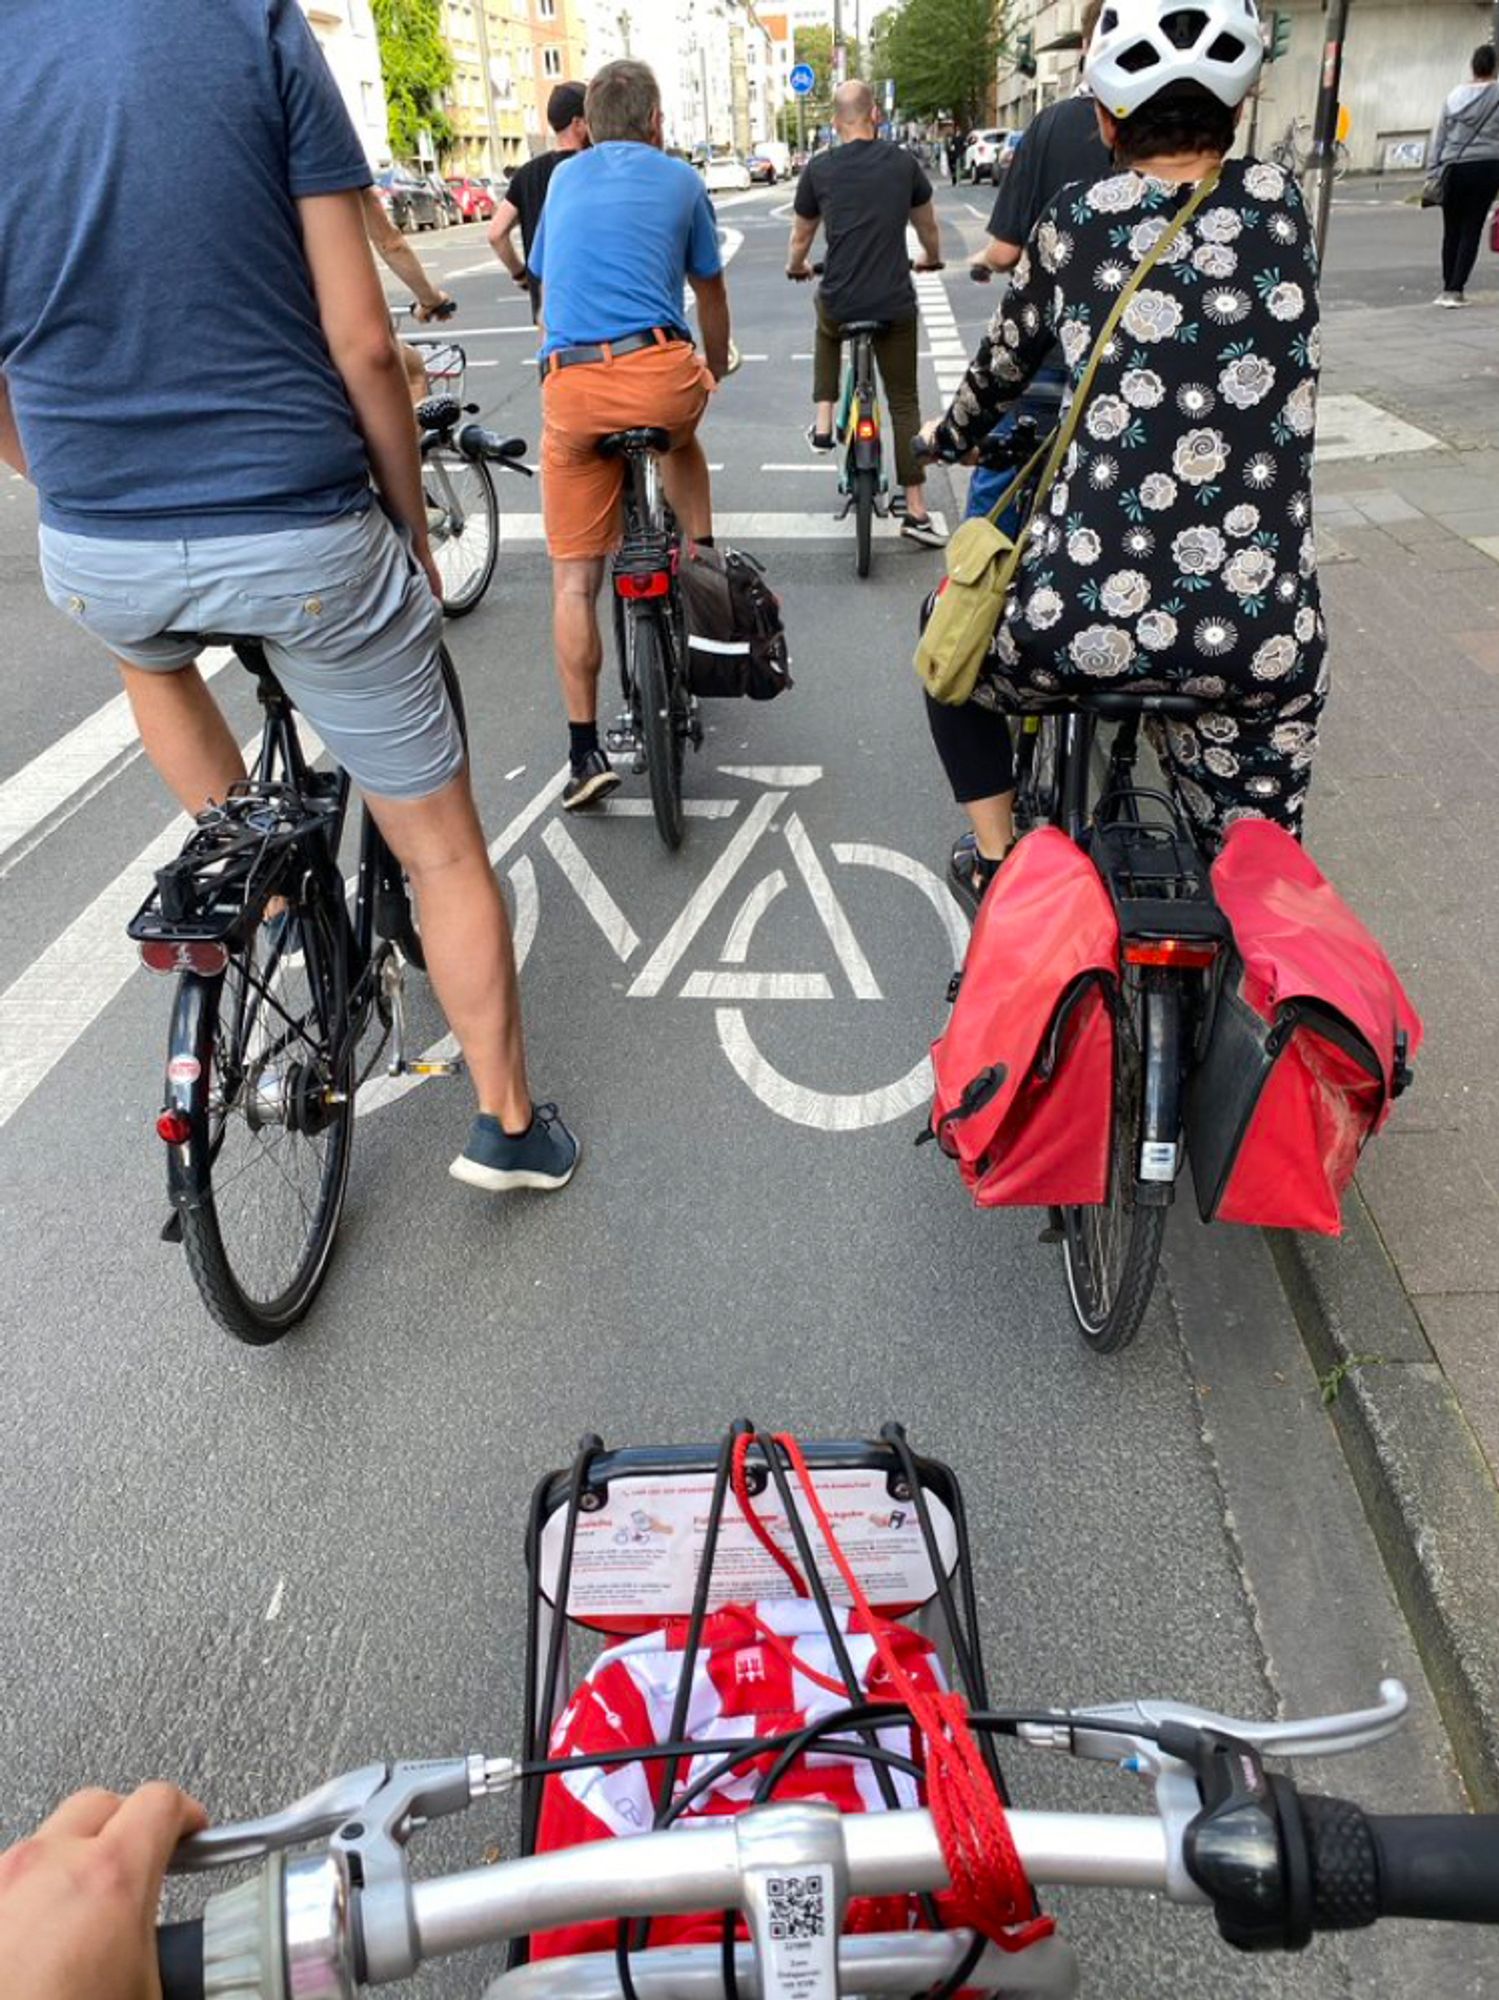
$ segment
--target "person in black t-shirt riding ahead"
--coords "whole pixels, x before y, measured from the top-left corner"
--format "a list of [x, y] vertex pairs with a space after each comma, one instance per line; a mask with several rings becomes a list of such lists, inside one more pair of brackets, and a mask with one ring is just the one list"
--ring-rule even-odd
[[931, 183], [919, 163], [905, 150], [878, 137], [875, 104], [869, 85], [852, 79], [836, 90], [833, 107], [840, 145], [815, 155], [802, 174], [796, 195], [786, 274], [797, 281], [813, 276], [806, 259], [820, 224], [826, 236], [825, 275], [818, 295], [813, 394], [818, 410], [809, 436], [815, 450], [833, 450], [833, 408], [838, 395], [841, 325], [862, 320], [886, 321], [888, 330], [875, 340], [874, 351], [890, 411], [898, 480], [906, 495], [902, 535], [926, 547], [941, 547], [945, 537], [926, 511], [923, 471], [911, 444], [921, 426], [917, 385], [918, 316], [906, 240], [908, 226], [916, 232], [926, 270], [940, 265], [941, 249]]
[[[539, 315], [540, 284], [529, 272], [528, 261], [552, 175], [568, 156], [586, 149], [591, 143], [585, 116], [585, 85], [570, 81], [556, 85], [548, 100], [547, 119], [556, 139], [556, 148], [526, 161], [515, 172], [489, 226], [487, 240], [517, 285], [529, 290], [534, 321]], [[518, 224], [521, 237], [521, 252], [517, 255], [513, 237]]]

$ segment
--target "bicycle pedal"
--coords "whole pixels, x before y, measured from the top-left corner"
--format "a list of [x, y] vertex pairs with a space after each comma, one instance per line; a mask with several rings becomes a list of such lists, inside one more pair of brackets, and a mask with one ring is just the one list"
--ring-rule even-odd
[[463, 1074], [464, 1065], [461, 1058], [451, 1060], [402, 1062], [398, 1073], [417, 1078], [452, 1078]]
[[1065, 1226], [1062, 1212], [1059, 1208], [1053, 1207], [1049, 1209], [1047, 1223], [1038, 1236], [1038, 1242], [1044, 1244], [1060, 1244], [1065, 1241]]
[[159, 1240], [165, 1243], [181, 1245], [183, 1241], [183, 1225], [180, 1211], [174, 1209], [161, 1229]]

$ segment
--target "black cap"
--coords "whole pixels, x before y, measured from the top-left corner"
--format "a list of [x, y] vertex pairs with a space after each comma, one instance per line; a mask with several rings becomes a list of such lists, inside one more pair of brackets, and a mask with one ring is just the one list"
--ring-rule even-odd
[[569, 81], [557, 85], [550, 94], [547, 107], [547, 117], [550, 128], [557, 133], [564, 132], [573, 121], [584, 116], [586, 99], [585, 86], [576, 82]]

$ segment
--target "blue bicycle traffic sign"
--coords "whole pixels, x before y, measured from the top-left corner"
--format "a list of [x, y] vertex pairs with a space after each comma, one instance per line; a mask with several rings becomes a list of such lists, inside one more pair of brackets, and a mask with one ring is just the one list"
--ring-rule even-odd
[[809, 95], [813, 92], [816, 82], [815, 72], [811, 64], [803, 62], [792, 66], [789, 75], [789, 83], [792, 93], [800, 97]]

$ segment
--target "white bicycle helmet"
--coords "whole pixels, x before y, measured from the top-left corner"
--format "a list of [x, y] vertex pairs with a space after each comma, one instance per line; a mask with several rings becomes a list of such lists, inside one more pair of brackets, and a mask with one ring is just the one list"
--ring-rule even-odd
[[1232, 108], [1240, 104], [1254, 85], [1263, 65], [1264, 53], [1257, 0], [1106, 0], [1085, 64], [1085, 79], [1096, 100], [1117, 118], [1125, 118], [1168, 87], [1181, 83], [1198, 84]]

